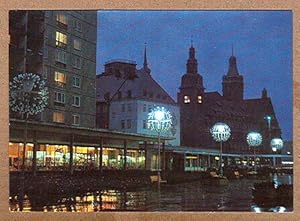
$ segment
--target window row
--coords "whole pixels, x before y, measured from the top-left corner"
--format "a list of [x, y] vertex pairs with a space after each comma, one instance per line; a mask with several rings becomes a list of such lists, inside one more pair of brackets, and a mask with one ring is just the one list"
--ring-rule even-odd
[[[53, 113], [53, 122], [60, 123], [64, 123], [65, 121], [65, 114], [64, 112], [60, 112], [56, 111], [54, 112]], [[72, 117], [72, 124], [75, 125], [80, 125], [80, 115], [77, 114], [73, 114]]]
[[[61, 86], [65, 85], [66, 83], [66, 73], [61, 72], [57, 71], [55, 71], [54, 74], [54, 79], [55, 83]], [[75, 76], [73, 76], [72, 81], [72, 86], [77, 88], [81, 88], [80, 87], [81, 82], [79, 77]]]
[[[191, 103], [191, 97], [187, 95], [185, 95], [183, 101], [185, 104]], [[197, 98], [197, 103], [202, 103], [203, 101], [202, 100], [202, 96], [198, 95]]]
[[[67, 62], [68, 64], [67, 59], [67, 52], [62, 50], [57, 49], [55, 52], [55, 60], [56, 62], [61, 64], [65, 69], [66, 67]], [[74, 55], [72, 55], [72, 66], [77, 69], [81, 69], [82, 67], [82, 58]]]
[[[54, 99], [55, 103], [64, 104], [65, 104], [66, 100], [66, 96], [65, 93], [59, 92], [55, 92], [55, 96]], [[72, 106], [76, 107], [80, 107], [80, 105], [81, 101], [80, 96], [74, 95], [72, 97]]]
[[[57, 31], [56, 32], [56, 47], [63, 48], [61, 49], [66, 49], [68, 44], [68, 39], [67, 34]], [[82, 41], [79, 39], [73, 39], [73, 48], [79, 51], [83, 50], [82, 49]]]
[[[56, 15], [56, 23], [58, 27], [62, 28], [67, 30], [70, 22], [70, 18], [68, 17], [66, 13], [62, 12], [58, 12]], [[81, 21], [77, 20], [73, 20], [73, 27], [76, 31], [81, 32], [82, 32], [83, 28]]]

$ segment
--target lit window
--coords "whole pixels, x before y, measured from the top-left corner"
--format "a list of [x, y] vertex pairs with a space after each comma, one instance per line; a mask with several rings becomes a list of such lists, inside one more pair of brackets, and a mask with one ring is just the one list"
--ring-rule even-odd
[[73, 60], [74, 58], [73, 63], [73, 67], [79, 69], [81, 69], [81, 63], [82, 61], [80, 57], [74, 57]]
[[63, 13], [61, 12], [56, 15], [56, 20], [60, 25], [64, 25], [67, 26], [67, 16]]
[[202, 103], [202, 96], [199, 95], [198, 98], [198, 103]]
[[73, 87], [81, 88], [80, 87], [80, 78], [78, 77], [73, 77], [73, 82], [72, 83]]
[[55, 72], [54, 79], [56, 83], [63, 84], [67, 83], [66, 82], [66, 75], [63, 73], [56, 71]]
[[185, 95], [184, 98], [184, 103], [190, 103], [190, 96]]
[[60, 92], [55, 92], [55, 102], [60, 103], [65, 103], [65, 94]]
[[55, 59], [56, 61], [64, 64], [68, 63], [66, 61], [66, 52], [61, 50], [56, 50]]
[[67, 35], [64, 34], [60, 32], [56, 31], [56, 45], [57, 47], [66, 48], [67, 44]]
[[73, 125], [79, 125], [80, 123], [80, 116], [78, 115], [72, 115], [73, 121]]
[[53, 122], [62, 123], [64, 122], [64, 113], [60, 112], [53, 112]]
[[80, 107], [80, 96], [73, 96], [73, 101], [72, 106], [79, 107]]
[[131, 127], [131, 120], [129, 120], [131, 119], [127, 120], [127, 128], [130, 129]]
[[74, 39], [73, 43], [75, 43], [73, 45], [74, 49], [79, 50], [81, 50], [82, 46], [81, 48], [82, 45], [80, 40], [78, 39]]

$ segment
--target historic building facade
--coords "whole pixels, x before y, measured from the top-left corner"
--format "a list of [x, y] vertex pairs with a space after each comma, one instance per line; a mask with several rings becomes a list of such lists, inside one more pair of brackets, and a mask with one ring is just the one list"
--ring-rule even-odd
[[180, 105], [181, 127], [181, 145], [209, 149], [215, 149], [219, 147], [213, 140], [210, 133], [210, 128], [217, 122], [223, 122], [229, 125], [231, 129], [231, 137], [224, 145], [224, 151], [233, 153], [238, 152], [242, 153], [249, 152], [249, 148], [246, 141], [246, 136], [249, 131], [257, 131], [261, 133], [263, 137], [263, 143], [262, 147], [257, 149], [262, 153], [269, 153], [272, 151], [269, 145], [271, 137], [281, 137], [281, 130], [276, 117], [270, 96], [268, 97], [266, 89], [262, 89], [262, 97], [253, 99], [244, 99], [244, 87], [243, 76], [238, 72], [236, 56], [232, 55], [229, 59], [229, 65], [228, 72], [223, 77], [223, 92], [222, 96], [219, 92], [206, 92], [203, 86], [203, 78], [198, 71], [198, 65], [195, 53], [195, 49], [192, 45], [189, 51], [189, 56], [186, 66], [186, 72], [182, 77], [178, 95], [178, 104]]
[[[40, 121], [47, 122], [52, 122], [60, 124], [88, 127], [95, 127], [95, 89], [96, 67], [96, 37], [97, 15], [96, 11], [25, 11], [10, 11], [9, 18], [9, 28], [10, 40], [9, 53], [10, 57], [9, 62], [9, 68], [10, 79], [22, 72], [30, 72], [41, 75], [46, 81], [49, 92], [49, 100], [48, 105], [44, 112], [35, 117]], [[11, 113], [11, 117], [15, 118], [19, 118], [15, 113]]]
[[120, 131], [149, 135], [157, 135], [157, 132], [153, 131], [148, 128], [148, 113], [156, 106], [160, 106], [164, 107], [172, 113], [173, 125], [170, 131], [162, 134], [162, 136], [170, 137], [174, 137], [175, 139], [166, 142], [171, 145], [180, 145], [180, 113], [178, 105], [176, 103], [168, 94], [151, 76], [151, 70], [148, 68], [146, 50], [145, 48], [144, 59], [144, 66], [140, 69], [136, 69], [136, 63], [131, 61], [117, 60], [110, 61], [105, 64], [105, 70], [103, 74], [97, 76], [96, 84], [97, 92], [97, 127], [107, 128]]

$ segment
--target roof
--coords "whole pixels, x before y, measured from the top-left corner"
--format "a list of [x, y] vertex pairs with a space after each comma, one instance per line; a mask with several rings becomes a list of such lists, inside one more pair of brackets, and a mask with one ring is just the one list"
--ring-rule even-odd
[[[177, 104], [170, 95], [154, 80], [149, 72], [143, 69], [139, 69], [141, 70], [136, 70], [136, 75], [139, 77], [132, 80], [127, 80], [124, 84], [120, 90], [123, 98], [127, 97], [127, 92], [131, 89], [131, 98], [135, 99], [140, 98], [145, 100], [154, 101], [162, 103], [173, 104]], [[105, 101], [104, 96], [108, 91], [110, 93], [110, 97], [117, 92], [119, 88], [124, 81], [124, 78], [118, 78], [114, 75], [108, 75], [102, 74], [97, 76], [96, 81], [96, 99], [99, 103]]]

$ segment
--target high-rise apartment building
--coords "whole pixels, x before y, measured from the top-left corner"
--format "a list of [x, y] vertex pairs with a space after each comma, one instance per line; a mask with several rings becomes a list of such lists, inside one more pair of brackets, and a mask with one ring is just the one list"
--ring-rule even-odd
[[[96, 109], [95, 92], [96, 64], [96, 37], [97, 15], [96, 11], [10, 11], [9, 18], [10, 49], [9, 53], [10, 57], [10, 79], [20, 72], [32, 72], [40, 75], [46, 80], [49, 91], [49, 99], [47, 108], [37, 117], [40, 121], [87, 127], [95, 127], [95, 113]], [[11, 117], [19, 117], [15, 114], [11, 113]]]

